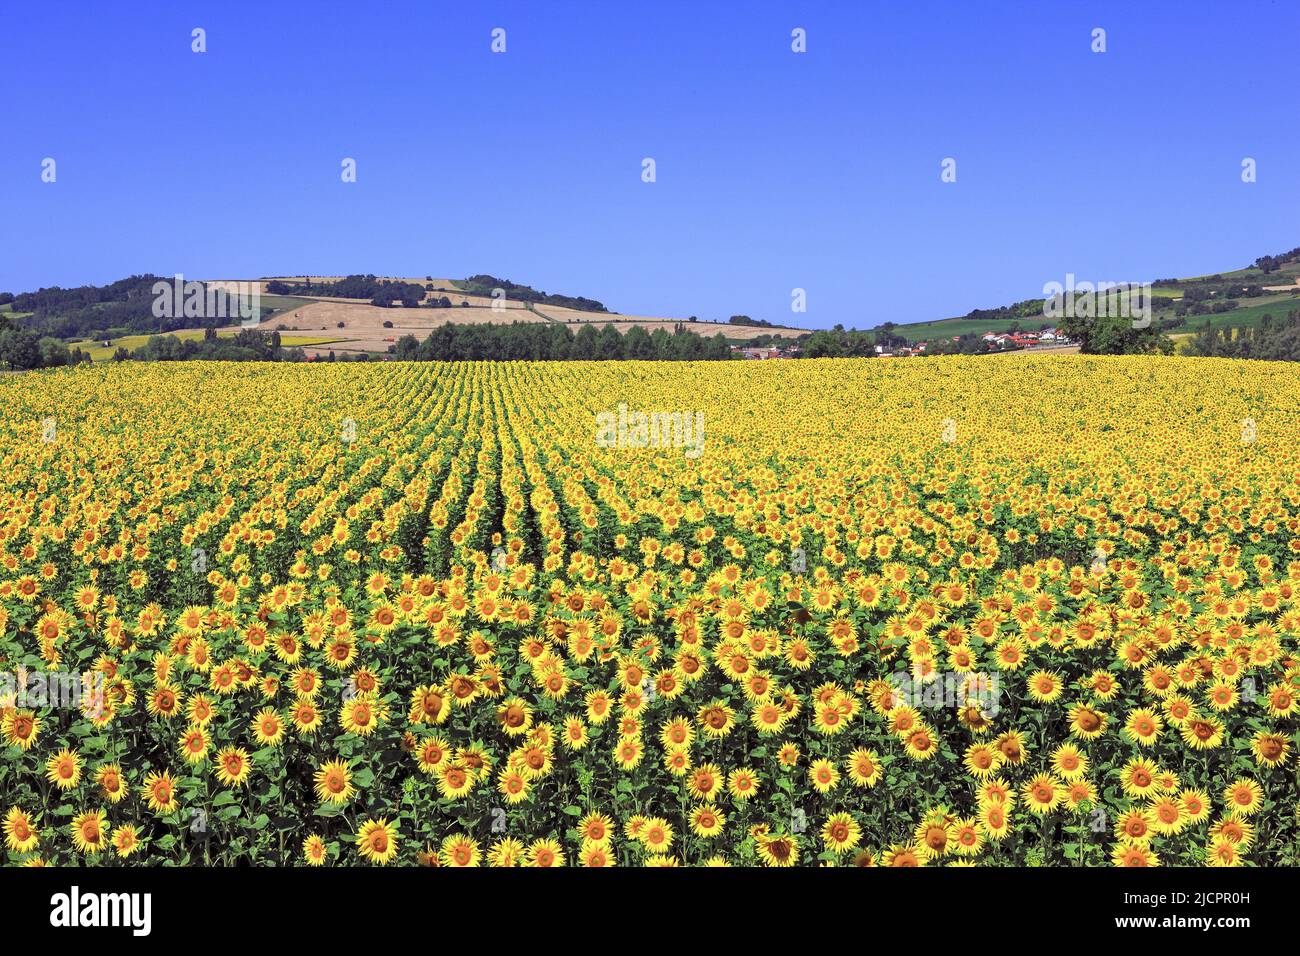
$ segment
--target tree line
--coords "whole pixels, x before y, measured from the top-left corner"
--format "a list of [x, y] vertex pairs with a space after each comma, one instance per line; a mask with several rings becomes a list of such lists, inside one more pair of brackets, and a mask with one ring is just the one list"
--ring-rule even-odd
[[1264, 314], [1258, 327], [1242, 327], [1234, 329], [1217, 329], [1208, 322], [1188, 341], [1187, 354], [1197, 356], [1287, 361], [1300, 361], [1300, 309], [1291, 309], [1283, 320], [1276, 322], [1271, 314]]
[[[458, 290], [441, 289], [428, 278], [425, 283], [379, 278], [372, 274], [356, 274], [336, 280], [316, 282], [309, 276], [301, 282], [274, 280], [267, 283], [267, 294], [331, 298], [366, 299], [376, 306], [389, 307], [396, 303], [403, 307], [416, 307], [421, 305], [426, 293], [446, 292], [480, 297], [495, 298], [498, 289], [510, 300], [562, 307], [589, 312], [608, 312], [603, 303], [584, 297], [545, 293], [530, 287], [486, 274], [477, 274], [462, 281]], [[454, 304], [446, 294], [427, 303], [433, 307], [450, 307]], [[460, 305], [467, 306], [468, 302], [462, 298]]]
[[601, 302], [586, 297], [551, 294], [536, 290], [526, 285], [519, 284], [487, 274], [478, 274], [464, 279], [461, 286], [465, 292], [480, 296], [491, 297], [496, 289], [501, 289], [507, 298], [513, 300], [560, 307], [589, 312], [609, 312]]
[[523, 360], [724, 360], [733, 357], [729, 343], [721, 333], [708, 338], [687, 330], [679, 322], [671, 333], [662, 327], [649, 332], [639, 326], [633, 326], [624, 334], [608, 323], [598, 330], [593, 323], [583, 324], [575, 335], [570, 326], [553, 323], [513, 322], [509, 324], [445, 324], [435, 329], [422, 341], [409, 334], [402, 336], [389, 350], [396, 359], [410, 361]]
[[310, 276], [300, 283], [278, 280], [268, 282], [266, 288], [268, 294], [370, 300], [371, 304], [388, 308], [396, 301], [403, 307], [418, 307], [427, 291], [435, 289], [431, 282], [426, 284], [378, 278], [372, 274], [362, 275], [358, 274], [331, 281], [314, 282]]
[[26, 371], [40, 368], [57, 367], [91, 361], [89, 357], [78, 348], [69, 349], [65, 343], [55, 337], [43, 336], [34, 330], [17, 327], [6, 315], [0, 313], [0, 370], [11, 371]]
[[283, 348], [279, 331], [265, 332], [252, 329], [242, 329], [232, 336], [218, 336], [216, 329], [205, 329], [203, 339], [184, 339], [171, 335], [152, 335], [145, 344], [129, 351], [123, 347], [118, 348], [113, 357], [114, 361], [166, 362], [171, 361], [306, 361], [307, 357], [302, 348]]

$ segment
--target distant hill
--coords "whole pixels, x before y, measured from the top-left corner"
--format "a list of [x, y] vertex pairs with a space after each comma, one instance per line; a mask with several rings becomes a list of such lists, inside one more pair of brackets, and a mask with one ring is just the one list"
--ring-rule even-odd
[[[1179, 279], [1153, 280], [1154, 322], [1174, 338], [1199, 330], [1206, 322], [1218, 329], [1258, 327], [1265, 315], [1281, 318], [1291, 308], [1300, 308], [1300, 247], [1281, 254], [1262, 256], [1245, 268], [1223, 273]], [[1044, 316], [1042, 296], [991, 309], [975, 309], [963, 316], [924, 322], [893, 325], [892, 331], [914, 342], [934, 337], [1011, 331], [1015, 328], [1030, 331], [1055, 324]]]
[[[262, 313], [248, 326], [234, 318], [191, 316], [159, 317], [154, 314], [154, 283], [174, 280], [146, 273], [102, 286], [53, 287], [6, 297], [0, 308], [23, 327], [79, 346], [97, 359], [114, 354], [118, 348], [135, 348], [151, 334], [174, 334], [185, 340], [198, 340], [208, 328], [230, 337], [247, 327], [266, 332], [301, 333], [286, 336], [286, 344], [304, 347], [308, 354], [380, 354], [388, 352], [404, 334], [423, 339], [442, 325], [536, 323], [568, 326], [574, 334], [586, 325], [611, 325], [621, 334], [635, 327], [645, 332], [689, 330], [707, 338], [719, 334], [732, 343], [788, 341], [807, 335], [807, 330], [733, 316], [728, 321], [702, 321], [696, 318], [629, 315], [610, 311], [604, 303], [587, 297], [553, 293], [484, 273], [461, 279], [364, 275], [334, 276], [273, 276], [250, 280], [202, 279], [201, 289], [241, 297], [256, 288]], [[244, 298], [230, 300], [251, 307]], [[235, 315], [234, 305], [224, 315]]]

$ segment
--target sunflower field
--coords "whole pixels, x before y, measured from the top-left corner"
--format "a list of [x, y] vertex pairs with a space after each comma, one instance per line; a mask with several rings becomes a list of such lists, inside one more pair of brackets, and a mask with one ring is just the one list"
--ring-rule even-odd
[[[1300, 366], [1146, 357], [1015, 356], [907, 360], [663, 363], [122, 364], [0, 377], [0, 811], [10, 865], [907, 866], [1300, 865], [1300, 655]], [[597, 441], [597, 422], [626, 409], [699, 416], [698, 448]]]

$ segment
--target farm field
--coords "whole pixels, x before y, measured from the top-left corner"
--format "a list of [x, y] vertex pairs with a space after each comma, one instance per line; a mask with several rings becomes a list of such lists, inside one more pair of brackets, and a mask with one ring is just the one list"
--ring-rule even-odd
[[[47, 864], [996, 866], [1295, 865], [1300, 862], [1300, 659], [1300, 366], [1282, 363], [1043, 354], [1017, 358], [670, 363], [111, 364], [0, 377], [0, 675], [0, 802], [8, 864]], [[658, 430], [638, 426], [637, 412], [680, 414]]]
[[[764, 333], [794, 337], [804, 334], [804, 330], [785, 328], [760, 328], [722, 323], [701, 322], [581, 311], [542, 305], [530, 308], [523, 301], [505, 301], [503, 310], [494, 309], [489, 298], [457, 294], [451, 297], [456, 304], [451, 308], [385, 308], [358, 301], [332, 299], [304, 300], [299, 307], [286, 306], [254, 327], [262, 331], [282, 330], [282, 335], [312, 331], [330, 335], [330, 348], [306, 347], [308, 355], [325, 355], [331, 350], [338, 352], [384, 352], [401, 336], [411, 334], [422, 340], [436, 328], [447, 323], [461, 324], [527, 322], [547, 322], [567, 324], [576, 332], [580, 323], [592, 323], [599, 329], [608, 324], [623, 334], [635, 325], [650, 333], [660, 327], [670, 332], [678, 325], [707, 337], [720, 333], [732, 341], [746, 341]], [[459, 306], [461, 300], [470, 301], [470, 307]]]
[[1185, 317], [1185, 324], [1178, 331], [1198, 332], [1208, 322], [1212, 327], [1221, 329], [1234, 328], [1258, 327], [1265, 315], [1271, 315], [1275, 324], [1280, 324], [1291, 311], [1300, 311], [1300, 297], [1288, 295], [1264, 297], [1260, 300], [1248, 300], [1251, 304], [1227, 312], [1203, 315], [1189, 315]]

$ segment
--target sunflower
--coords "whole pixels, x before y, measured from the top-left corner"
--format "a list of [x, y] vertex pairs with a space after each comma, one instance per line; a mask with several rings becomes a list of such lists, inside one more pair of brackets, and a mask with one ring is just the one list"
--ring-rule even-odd
[[767, 735], [772, 735], [780, 733], [789, 719], [789, 714], [779, 704], [772, 700], [764, 700], [757, 703], [751, 713], [751, 723], [760, 734]]
[[1152, 828], [1159, 834], [1178, 834], [1187, 824], [1187, 819], [1185, 815], [1182, 801], [1173, 796], [1163, 796], [1153, 800], [1148, 810]]
[[649, 852], [668, 852], [671, 848], [674, 838], [674, 831], [672, 825], [662, 818], [654, 817], [647, 820], [639, 835], [640, 841]]
[[481, 857], [480, 848], [475, 840], [464, 834], [457, 834], [446, 837], [442, 842], [439, 854], [439, 858], [442, 864], [447, 867], [461, 868], [478, 867]]
[[124, 824], [115, 828], [111, 834], [110, 841], [119, 857], [126, 858], [139, 849], [141, 845], [139, 835], [134, 825]]
[[146, 776], [141, 787], [141, 794], [145, 799], [150, 809], [159, 814], [167, 814], [176, 810], [176, 782], [166, 770], [161, 773], [151, 772]]
[[829, 759], [822, 758], [812, 762], [808, 771], [808, 777], [811, 784], [818, 793], [828, 793], [836, 787], [840, 780], [840, 773]]
[[1129, 841], [1118, 843], [1112, 851], [1112, 862], [1117, 867], [1153, 867], [1159, 865], [1159, 859], [1146, 843]]
[[384, 865], [391, 861], [396, 856], [399, 835], [395, 827], [389, 824], [386, 818], [377, 819], [369, 818], [364, 822], [355, 835], [355, 842], [361, 856], [369, 862]]
[[875, 752], [865, 748], [857, 748], [849, 756], [846, 761], [846, 771], [852, 784], [859, 787], [874, 787], [881, 777], [881, 770], [879, 758]]
[[167, 719], [172, 719], [183, 711], [183, 696], [179, 689], [165, 682], [160, 682], [154, 688], [147, 699], [146, 708], [151, 715], [158, 716]]
[[586, 723], [581, 717], [575, 716], [565, 718], [564, 729], [561, 740], [568, 749], [575, 751], [582, 750], [588, 743], [590, 739]]
[[1181, 729], [1188, 720], [1196, 717], [1196, 711], [1193, 701], [1184, 695], [1174, 694], [1166, 698], [1163, 705], [1163, 709], [1168, 722], [1177, 729]]
[[1249, 816], [1260, 810], [1263, 804], [1263, 791], [1259, 784], [1252, 779], [1243, 777], [1236, 780], [1227, 786], [1224, 791], [1223, 798], [1224, 803], [1229, 810], [1242, 816]]
[[693, 832], [703, 838], [711, 838], [721, 832], [725, 824], [725, 815], [711, 804], [702, 804], [695, 807], [690, 814], [690, 825]]
[[488, 852], [487, 861], [489, 866], [495, 868], [510, 868], [520, 865], [527, 851], [521, 842], [513, 838], [505, 837], [495, 842]]
[[978, 790], [978, 802], [982, 804], [996, 803], [1005, 805], [1009, 808], [1014, 806], [1016, 799], [1014, 790], [1003, 778], [994, 776], [986, 779], [980, 783]]
[[1040, 703], [1052, 703], [1060, 697], [1064, 689], [1064, 682], [1060, 674], [1051, 671], [1039, 670], [1030, 675], [1027, 684], [1028, 693], [1032, 699]]
[[696, 767], [689, 772], [687, 782], [689, 791], [694, 798], [710, 801], [714, 800], [724, 787], [726, 776], [714, 763], [704, 763]]
[[858, 846], [861, 836], [861, 827], [851, 814], [844, 812], [839, 812], [829, 816], [822, 827], [821, 834], [823, 842], [829, 850], [838, 853], [854, 849]]
[[475, 776], [468, 768], [458, 761], [444, 761], [435, 771], [437, 789], [444, 798], [451, 799], [457, 799], [468, 794], [475, 786]]
[[925, 866], [929, 859], [928, 854], [914, 843], [894, 844], [881, 855], [880, 866], [895, 868], [908, 868]]
[[522, 866], [545, 868], [565, 866], [565, 859], [562, 847], [558, 842], [548, 839], [539, 839], [532, 842], [525, 851], [522, 861]]
[[310, 866], [319, 866], [323, 865], [328, 855], [328, 848], [323, 838], [317, 834], [311, 834], [304, 839], [302, 845], [302, 851], [305, 862]]
[[1071, 809], [1078, 810], [1083, 809], [1085, 804], [1092, 805], [1097, 802], [1097, 793], [1092, 783], [1083, 777], [1072, 780], [1066, 781], [1065, 801]]
[[254, 737], [261, 746], [268, 747], [276, 746], [282, 741], [285, 730], [283, 718], [274, 708], [263, 708], [253, 718], [251, 728]]
[[1021, 797], [1026, 809], [1037, 815], [1043, 815], [1052, 811], [1061, 803], [1065, 795], [1065, 788], [1059, 780], [1049, 774], [1037, 774], [1021, 788]]
[[1155, 743], [1163, 728], [1163, 722], [1160, 716], [1150, 709], [1134, 709], [1128, 716], [1123, 729], [1124, 735], [1141, 746], [1149, 746]]
[[532, 791], [532, 785], [529, 778], [519, 772], [504, 766], [498, 774], [497, 789], [509, 805], [521, 803], [529, 797]]
[[1142, 797], [1156, 789], [1157, 777], [1159, 772], [1155, 765], [1148, 761], [1140, 758], [1135, 758], [1128, 761], [1120, 771], [1120, 780], [1123, 791], [1128, 797]]
[[1183, 807], [1184, 817], [1188, 823], [1200, 823], [1208, 817], [1211, 810], [1211, 801], [1209, 796], [1205, 791], [1193, 789], [1184, 789], [1178, 793], [1178, 798]]
[[928, 859], [937, 859], [946, 855], [953, 850], [953, 833], [951, 817], [944, 810], [935, 810], [926, 814], [913, 830], [914, 844], [925, 853]]
[[606, 722], [612, 714], [612, 702], [609, 694], [603, 690], [597, 690], [586, 694], [584, 700], [587, 720], [592, 724], [598, 726]]
[[100, 793], [102, 797], [112, 803], [120, 802], [127, 794], [128, 790], [119, 765], [115, 763], [109, 763], [98, 768], [96, 772], [96, 781], [100, 788]]
[[69, 790], [74, 788], [79, 784], [81, 777], [81, 761], [75, 750], [64, 748], [49, 758], [46, 764], [47, 771], [46, 779], [57, 786], [60, 790]]
[[697, 716], [697, 721], [705, 734], [711, 737], [718, 738], [727, 736], [735, 726], [734, 711], [722, 701], [714, 699], [699, 709]]
[[1235, 867], [1241, 865], [1241, 849], [1237, 843], [1229, 839], [1214, 836], [1209, 843], [1206, 853], [1206, 865], [1212, 867]]
[[589, 844], [605, 845], [610, 841], [614, 827], [613, 821], [605, 814], [593, 811], [584, 816], [579, 822], [577, 829], [583, 841]]
[[1065, 743], [1056, 748], [1052, 755], [1052, 769], [1064, 780], [1068, 782], [1086, 775], [1089, 765], [1088, 758], [1073, 744]]
[[1290, 751], [1290, 744], [1288, 738], [1282, 734], [1257, 731], [1251, 740], [1251, 750], [1257, 763], [1261, 765], [1272, 766], [1278, 766], [1286, 762]]
[[216, 756], [214, 771], [219, 781], [225, 786], [234, 787], [244, 783], [249, 777], [251, 770], [251, 763], [247, 752], [238, 747], [228, 746], [219, 751]]
[[963, 764], [968, 772], [977, 779], [984, 779], [996, 773], [999, 769], [1006, 762], [1006, 758], [1001, 750], [990, 744], [976, 743], [968, 746], [963, 759]]
[[183, 757], [187, 763], [194, 764], [201, 763], [206, 757], [209, 747], [209, 739], [205, 730], [198, 726], [191, 726], [179, 737], [178, 742]]
[[1025, 763], [1030, 752], [1024, 734], [1017, 730], [1009, 730], [1000, 735], [994, 742], [994, 746], [1001, 754], [1005, 764], [1011, 766], [1019, 766]]
[[928, 760], [935, 756], [938, 750], [937, 742], [930, 728], [924, 725], [919, 725], [904, 738], [904, 749], [908, 756], [914, 760], [921, 761]]
[[777, 761], [782, 768], [790, 769], [798, 765], [802, 757], [802, 755], [798, 745], [790, 741], [786, 741], [777, 749]]
[[979, 823], [972, 817], [954, 819], [951, 825], [953, 852], [961, 856], [974, 856], [979, 854], [984, 846], [984, 839]]
[[993, 840], [1001, 840], [1010, 834], [1010, 824], [1009, 807], [1000, 803], [989, 802], [982, 805], [979, 809], [980, 822], [987, 836]]
[[624, 770], [633, 770], [640, 764], [645, 752], [640, 739], [633, 737], [624, 737], [619, 740], [614, 751], [614, 758], [617, 765]]
[[846, 730], [852, 717], [857, 709], [857, 705], [848, 699], [817, 704], [814, 708], [814, 718], [812, 724], [813, 729], [826, 736], [836, 735]]
[[679, 716], [665, 722], [660, 729], [659, 738], [661, 745], [665, 747], [689, 747], [694, 739], [694, 730], [689, 720]]
[[307, 734], [312, 733], [319, 728], [322, 720], [321, 713], [311, 698], [300, 697], [294, 703], [290, 710], [290, 718], [299, 734]]
[[315, 789], [320, 802], [340, 806], [349, 801], [357, 792], [351, 781], [351, 773], [347, 763], [340, 761], [327, 761], [318, 768], [314, 775]]
[[496, 709], [497, 722], [503, 732], [509, 736], [521, 736], [527, 733], [533, 724], [533, 715], [531, 706], [521, 698], [513, 697], [502, 702]]
[[30, 816], [18, 806], [12, 806], [5, 815], [4, 828], [6, 844], [11, 850], [17, 853], [25, 853], [35, 848], [40, 840], [39, 831]]
[[191, 697], [185, 709], [191, 726], [206, 727], [217, 714], [217, 710], [211, 698], [205, 694], [197, 693]]
[[607, 845], [583, 843], [579, 851], [579, 861], [582, 866], [588, 868], [601, 868], [613, 866], [615, 862], [612, 853]]
[[1244, 818], [1236, 814], [1229, 813], [1210, 826], [1208, 833], [1211, 840], [1224, 841], [1230, 842], [1243, 851], [1249, 848], [1253, 843], [1255, 834], [1254, 826]]
[[370, 694], [358, 693], [350, 700], [346, 700], [339, 710], [339, 724], [345, 732], [362, 736], [370, 736], [387, 717], [387, 711], [377, 698]]
[[1195, 717], [1187, 720], [1178, 730], [1185, 744], [1196, 750], [1217, 749], [1223, 742], [1223, 725], [1214, 719]]
[[1296, 712], [1300, 707], [1300, 695], [1295, 684], [1282, 681], [1270, 686], [1267, 693], [1269, 715], [1276, 717], [1286, 717]]
[[103, 810], [85, 811], [74, 817], [70, 825], [70, 832], [77, 850], [87, 855], [95, 855], [105, 848], [108, 842], [108, 834], [106, 830], [106, 816]]
[[1074, 704], [1069, 708], [1068, 715], [1071, 735], [1085, 739], [1093, 739], [1100, 736], [1106, 729], [1106, 718], [1101, 712], [1086, 704], [1080, 702]]
[[40, 719], [30, 710], [4, 710], [3, 718], [0, 722], [0, 730], [3, 734], [7, 743], [24, 751], [28, 750], [38, 739], [42, 724]]
[[798, 842], [796, 837], [792, 835], [780, 835], [774, 836], [765, 834], [755, 836], [755, 843], [758, 857], [765, 866], [780, 868], [794, 866], [798, 859]]

